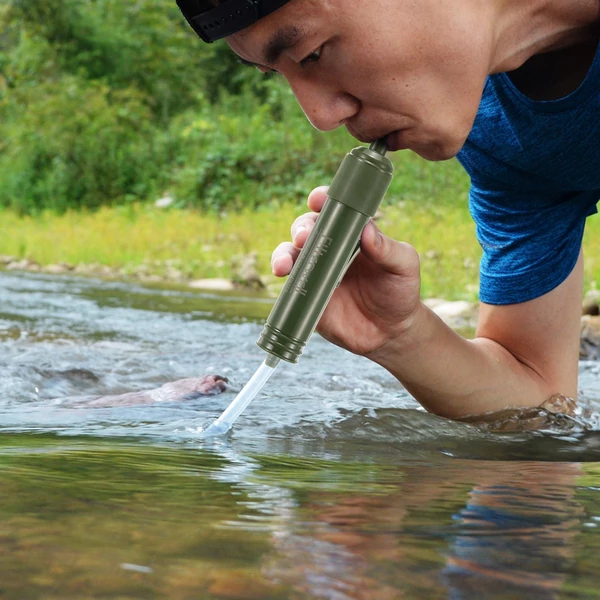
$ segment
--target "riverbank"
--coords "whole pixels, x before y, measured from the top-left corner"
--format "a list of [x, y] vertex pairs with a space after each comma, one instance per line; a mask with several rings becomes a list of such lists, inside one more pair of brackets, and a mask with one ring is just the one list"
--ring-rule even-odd
[[[295, 218], [307, 210], [304, 204], [273, 204], [252, 210], [208, 214], [189, 209], [165, 208], [155, 204], [136, 204], [123, 207], [103, 208], [94, 212], [43, 213], [35, 217], [22, 217], [11, 211], [0, 211], [0, 269], [98, 277], [108, 279], [139, 281], [145, 284], [169, 284], [203, 290], [226, 291], [236, 289], [260, 290], [275, 298], [284, 282], [270, 273], [270, 253], [278, 243], [289, 238], [289, 228]], [[474, 227], [464, 202], [438, 204], [398, 201], [390, 198], [378, 217], [378, 224], [387, 235], [413, 244], [419, 251], [422, 264], [422, 295], [439, 311], [447, 310], [450, 320], [458, 314], [461, 322], [472, 320], [477, 299], [480, 250], [475, 237]], [[591, 218], [588, 223], [584, 246], [586, 257], [586, 292], [594, 291], [600, 278], [600, 220]]]
[[[66, 275], [97, 278], [109, 281], [136, 281], [143, 285], [177, 290], [188, 289], [220, 295], [228, 295], [232, 292], [236, 295], [268, 297], [275, 299], [283, 286], [285, 279], [276, 278], [270, 274], [259, 274], [255, 267], [255, 255], [251, 254], [242, 266], [238, 274], [234, 279], [218, 278], [194, 279], [186, 280], [181, 271], [173, 265], [167, 266], [167, 276], [161, 276], [143, 268], [128, 271], [124, 269], [115, 269], [99, 264], [85, 264], [71, 265], [67, 263], [58, 263], [42, 265], [31, 259], [20, 259], [0, 254], [0, 272], [18, 272], [41, 273], [56, 276]], [[452, 328], [467, 335], [471, 335], [476, 325], [478, 309], [478, 303], [473, 301], [459, 300], [451, 301], [440, 298], [429, 298], [424, 301], [435, 312]]]
[[[200, 280], [228, 280], [240, 285], [263, 283], [266, 287], [281, 285], [270, 274], [270, 256], [277, 244], [289, 238], [290, 225], [296, 217], [307, 210], [304, 203], [294, 204], [289, 203], [239, 211], [208, 214], [189, 209], [159, 208], [153, 204], [110, 208], [106, 207], [94, 212], [68, 212], [60, 216], [49, 212], [33, 217], [21, 217], [10, 211], [0, 211], [0, 253], [4, 267], [128, 279], [150, 282], [188, 283]], [[400, 202], [389, 198], [377, 222], [386, 235], [407, 241], [419, 249], [423, 266], [423, 293], [425, 297], [442, 297], [452, 300], [475, 300], [477, 293], [477, 268], [480, 252], [465, 203], [433, 205], [428, 203]]]

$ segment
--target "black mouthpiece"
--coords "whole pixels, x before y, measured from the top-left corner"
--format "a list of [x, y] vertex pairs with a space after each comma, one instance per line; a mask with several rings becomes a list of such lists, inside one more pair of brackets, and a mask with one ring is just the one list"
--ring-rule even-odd
[[374, 151], [383, 156], [385, 156], [385, 155], [387, 151], [387, 143], [385, 138], [380, 138], [370, 144], [369, 148]]

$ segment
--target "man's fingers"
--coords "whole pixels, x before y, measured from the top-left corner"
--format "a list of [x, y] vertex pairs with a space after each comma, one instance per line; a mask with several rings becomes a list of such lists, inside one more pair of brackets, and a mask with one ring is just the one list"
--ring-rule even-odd
[[310, 209], [315, 212], [320, 212], [324, 204], [327, 199], [327, 195], [329, 186], [321, 186], [316, 188], [309, 194], [308, 198], [307, 203]]
[[318, 213], [307, 213], [297, 218], [292, 225], [291, 229], [292, 243], [298, 248], [302, 248], [311, 231], [318, 216]]
[[318, 214], [322, 208], [327, 198], [328, 186], [323, 186], [315, 189], [311, 192], [308, 198], [308, 204], [313, 212], [302, 215], [296, 219], [292, 225], [291, 230], [292, 242], [285, 242], [279, 245], [272, 254], [271, 263], [271, 268], [274, 275], [281, 277], [289, 274], [316, 221]]
[[272, 254], [271, 263], [271, 268], [274, 275], [278, 277], [287, 276], [292, 269], [294, 263], [300, 252], [300, 249], [290, 242], [284, 242], [277, 247]]

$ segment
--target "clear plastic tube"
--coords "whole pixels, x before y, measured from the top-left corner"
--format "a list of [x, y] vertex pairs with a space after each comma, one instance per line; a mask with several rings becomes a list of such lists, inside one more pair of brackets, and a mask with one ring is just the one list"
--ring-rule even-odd
[[226, 434], [231, 428], [234, 422], [255, 397], [270, 378], [279, 362], [277, 358], [269, 356], [262, 364], [248, 382], [218, 419], [207, 428], [203, 433], [204, 436], [216, 436]]

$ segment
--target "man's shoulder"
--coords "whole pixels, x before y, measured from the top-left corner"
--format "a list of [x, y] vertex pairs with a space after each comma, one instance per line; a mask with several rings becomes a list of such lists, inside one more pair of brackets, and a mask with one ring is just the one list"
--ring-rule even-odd
[[597, 142], [600, 137], [600, 56], [596, 56], [593, 67], [585, 80], [572, 94], [554, 101], [536, 101], [522, 94], [504, 73], [488, 77], [473, 128], [458, 158], [472, 178], [481, 183], [488, 181], [511, 186], [524, 187], [548, 185], [554, 191], [558, 185], [566, 188], [600, 189], [600, 146]]

